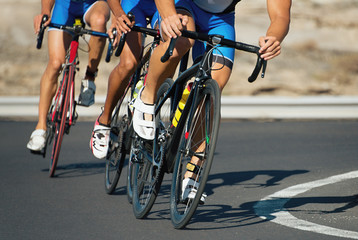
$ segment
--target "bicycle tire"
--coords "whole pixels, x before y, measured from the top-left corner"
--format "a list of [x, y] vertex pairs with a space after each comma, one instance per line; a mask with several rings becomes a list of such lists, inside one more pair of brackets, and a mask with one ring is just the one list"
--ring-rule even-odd
[[[170, 111], [163, 109], [171, 106], [170, 102], [167, 104], [163, 105], [161, 110], [155, 118], [156, 126], [155, 140], [148, 143], [148, 141], [141, 139], [137, 136], [135, 136], [132, 150], [135, 152], [132, 162], [133, 164], [134, 177], [133, 182], [133, 199], [132, 203], [133, 207], [133, 211], [136, 218], [143, 218], [147, 216], [153, 205], [159, 192], [164, 175], [163, 165], [165, 153], [165, 147], [163, 143], [161, 144], [157, 140], [162, 132], [169, 123], [170, 125]], [[157, 103], [162, 99], [167, 91], [173, 84], [173, 80], [167, 79], [160, 87], [157, 93]], [[171, 101], [170, 97], [167, 101]]]
[[[132, 124], [131, 124], [128, 132], [126, 135], [128, 139], [129, 143], [129, 144], [126, 145], [126, 149], [130, 152], [129, 154], [129, 158], [127, 172], [127, 198], [129, 203], [132, 204], [133, 200], [133, 186], [134, 182], [133, 178], [135, 173], [133, 166], [133, 158], [135, 155], [133, 152], [131, 147], [133, 143], [134, 136], [134, 132]], [[148, 71], [149, 61], [154, 45], [152, 45], [150, 49], [146, 52], [142, 58], [138, 67], [137, 68], [132, 80], [132, 89], [131, 93], [133, 99], [135, 88], [138, 82], [141, 81], [145, 82], [145, 78]]]
[[[179, 146], [175, 158], [175, 162], [172, 179], [170, 202], [171, 221], [174, 227], [178, 229], [184, 228], [188, 223], [196, 210], [205, 187], [212, 163], [214, 155], [216, 143], [218, 135], [220, 119], [220, 91], [217, 82], [211, 79], [205, 82], [196, 99], [194, 99], [192, 104], [194, 112], [192, 119], [189, 112], [184, 117], [182, 114], [180, 121], [186, 121], [179, 141]], [[181, 186], [186, 170], [186, 164], [190, 161], [194, 154], [200, 155], [195, 149], [199, 149], [199, 143], [206, 145], [200, 151], [205, 160], [199, 170], [196, 181], [198, 185], [197, 192], [194, 199], [183, 202], [181, 198], [182, 186]], [[200, 113], [205, 113], [204, 115]]]
[[[129, 203], [132, 204], [133, 200], [133, 184], [135, 171], [134, 170], [133, 163], [135, 155], [133, 151], [133, 148], [131, 147], [128, 163], [127, 172], [127, 187], [126, 185], [127, 193], [127, 198]], [[135, 143], [132, 142], [136, 141], [133, 139], [133, 136], [131, 136], [132, 141], [131, 146]]]
[[116, 115], [112, 119], [111, 125], [110, 140], [109, 150], [106, 158], [105, 169], [105, 190], [107, 194], [112, 194], [116, 188], [120, 177], [125, 160], [126, 154], [125, 144], [126, 138], [125, 138], [131, 116], [130, 112], [128, 110], [128, 106], [127, 104], [130, 93], [130, 91], [128, 91], [122, 102], [119, 103], [115, 111]]
[[53, 177], [55, 173], [58, 161], [62, 143], [63, 137], [65, 131], [67, 114], [69, 109], [69, 103], [70, 99], [71, 87], [68, 83], [72, 81], [71, 77], [73, 77], [75, 69], [71, 65], [66, 72], [65, 69], [63, 77], [62, 84], [59, 88], [60, 93], [59, 98], [59, 106], [55, 107], [55, 112], [56, 110], [54, 121], [54, 131], [52, 151], [51, 158], [50, 157], [49, 177]]

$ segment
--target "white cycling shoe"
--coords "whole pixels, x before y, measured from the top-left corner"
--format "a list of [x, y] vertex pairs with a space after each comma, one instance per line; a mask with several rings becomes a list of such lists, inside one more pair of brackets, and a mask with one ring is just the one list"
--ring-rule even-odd
[[38, 129], [33, 131], [30, 137], [30, 139], [27, 145], [27, 148], [33, 151], [40, 151], [45, 147], [46, 141], [46, 130], [40, 129]]
[[99, 123], [99, 117], [98, 117], [95, 123], [92, 133], [90, 141], [90, 147], [93, 154], [96, 158], [101, 159], [105, 158], [107, 156], [109, 145], [110, 135], [110, 131], [112, 129], [108, 126], [103, 125]]
[[[196, 195], [199, 183], [190, 178], [185, 178], [182, 183], [182, 192], [181, 199], [183, 203], [187, 203], [190, 200], [194, 200], [194, 199]], [[207, 195], [203, 193], [201, 196], [199, 203], [200, 204], [204, 204], [206, 199]]]
[[[134, 107], [133, 120], [133, 127], [135, 132], [142, 138], [148, 140], [153, 140], [154, 138], [155, 132], [155, 128], [154, 115], [155, 107], [153, 103], [153, 105], [145, 104], [141, 99], [141, 94], [144, 87], [139, 91], [139, 92], [133, 106]], [[145, 120], [144, 118], [144, 114], [147, 114], [152, 115], [152, 120]]]

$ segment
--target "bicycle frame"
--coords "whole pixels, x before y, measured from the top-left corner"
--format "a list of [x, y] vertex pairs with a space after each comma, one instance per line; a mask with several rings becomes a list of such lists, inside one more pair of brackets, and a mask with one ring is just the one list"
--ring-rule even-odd
[[[79, 44], [78, 40], [78, 36], [77, 35], [71, 42], [69, 50], [69, 54], [68, 59], [68, 63], [65, 63], [63, 68], [64, 76], [62, 81], [66, 79], [70, 79], [69, 80], [67, 84], [61, 84], [60, 88], [55, 97], [55, 102], [57, 101], [56, 100], [59, 96], [60, 92], [64, 91], [66, 89], [62, 89], [66, 86], [69, 86], [71, 90], [70, 91], [70, 104], [69, 111], [70, 113], [74, 111], [75, 110], [74, 91], [75, 87], [75, 83], [74, 78], [75, 80], [76, 67], [77, 63], [76, 62], [78, 55], [77, 53]], [[69, 117], [69, 123], [68, 121], [69, 126], [71, 126], [73, 122], [73, 114], [70, 114]], [[54, 114], [52, 114], [52, 122], [54, 119]], [[65, 74], [69, 74], [67, 78]]]
[[[182, 113], [182, 115], [186, 115], [190, 109], [190, 105], [191, 106], [199, 91], [205, 82], [206, 80], [210, 78], [210, 72], [207, 66], [210, 58], [205, 56], [210, 55], [211, 46], [208, 46], [204, 54], [204, 57], [197, 63], [193, 65], [188, 69], [184, 70], [186, 62], [183, 67], [181, 64], [181, 71], [178, 77], [174, 82], [172, 86], [168, 91], [163, 98], [158, 104], [155, 111], [156, 116], [165, 102], [170, 96], [174, 96], [172, 103], [170, 115], [174, 115], [180, 100], [182, 92], [185, 87], [187, 83], [191, 78], [195, 77], [192, 88], [189, 95]], [[171, 126], [166, 130], [168, 134], [165, 135], [170, 137], [170, 141], [169, 146], [166, 153], [166, 163], [167, 169], [165, 170], [169, 173], [172, 172], [175, 162], [174, 157], [178, 149], [178, 145], [172, 144], [176, 139], [180, 137], [182, 132], [180, 129], [182, 129], [184, 124], [181, 117], [178, 124], [175, 128]], [[189, 120], [193, 116], [194, 112], [192, 110], [189, 114]]]

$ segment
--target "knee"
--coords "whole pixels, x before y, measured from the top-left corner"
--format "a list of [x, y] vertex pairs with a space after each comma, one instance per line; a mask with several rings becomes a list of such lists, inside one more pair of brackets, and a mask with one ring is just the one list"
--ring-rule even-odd
[[92, 30], [104, 32], [106, 31], [106, 25], [108, 20], [106, 16], [102, 14], [98, 13], [95, 13], [91, 16], [89, 24], [92, 29]]
[[135, 69], [136, 68], [138, 63], [137, 62], [135, 59], [125, 58], [120, 59], [120, 62], [117, 68], [117, 72], [120, 74], [129, 75], [133, 73], [134, 73]]
[[55, 74], [60, 72], [61, 68], [62, 70], [62, 66], [64, 63], [65, 62], [59, 59], [50, 59], [48, 63], [47, 69], [48, 69]]

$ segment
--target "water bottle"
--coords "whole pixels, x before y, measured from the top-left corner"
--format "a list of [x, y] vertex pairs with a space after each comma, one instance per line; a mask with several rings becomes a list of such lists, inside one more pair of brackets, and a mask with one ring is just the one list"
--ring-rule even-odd
[[178, 106], [176, 110], [175, 115], [172, 121], [172, 125], [175, 127], [176, 127], [178, 123], [181, 116], [181, 114], [184, 108], [186, 102], [190, 93], [192, 87], [192, 83], [189, 83], [187, 87], [184, 89], [181, 100], [179, 102]]
[[143, 86], [144, 80], [142, 79], [140, 79], [137, 83], [134, 90], [133, 94], [133, 98], [136, 99], [140, 90]]
[[143, 86], [144, 84], [144, 80], [142, 79], [140, 79], [137, 83], [134, 90], [133, 95], [133, 99], [129, 101], [129, 107], [132, 112], [133, 112], [134, 107], [133, 106], [135, 100], [138, 96], [138, 94], [140, 90]]

